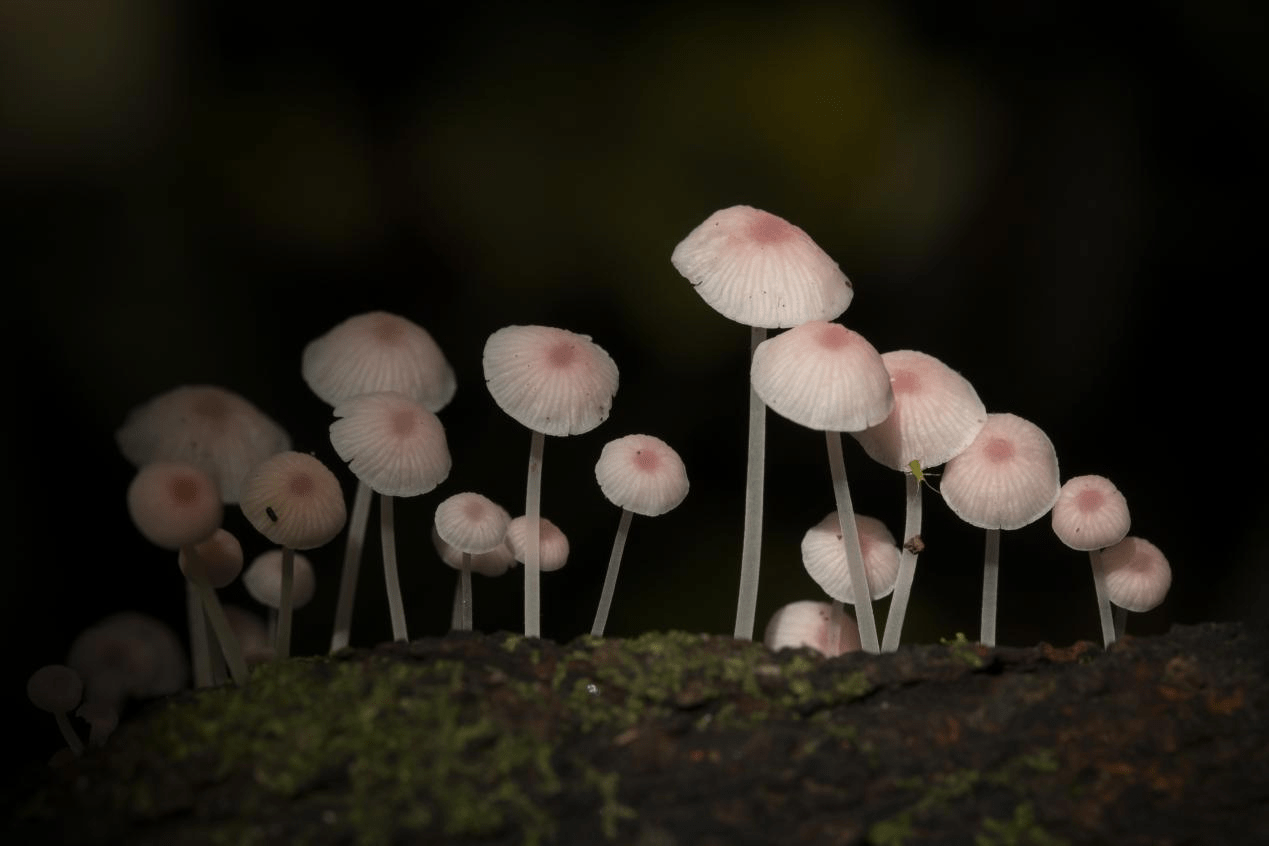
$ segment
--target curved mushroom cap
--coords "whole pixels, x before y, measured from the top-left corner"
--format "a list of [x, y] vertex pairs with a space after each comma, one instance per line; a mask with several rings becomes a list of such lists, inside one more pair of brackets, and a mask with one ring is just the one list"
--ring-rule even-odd
[[1062, 487], [1052, 511], [1052, 526], [1057, 537], [1067, 546], [1080, 551], [1090, 551], [1107, 547], [1117, 543], [1126, 537], [1130, 528], [1130, 516], [1124, 495], [1106, 478], [1095, 474], [1070, 478]]
[[1129, 536], [1099, 554], [1105, 578], [1107, 597], [1110, 602], [1130, 612], [1139, 613], [1151, 610], [1161, 604], [1171, 586], [1171, 571], [1168, 561], [1159, 549], [1151, 543], [1138, 537]]
[[801, 425], [820, 431], [854, 432], [880, 423], [890, 414], [894, 401], [889, 375], [878, 351], [859, 334], [839, 324], [816, 320], [804, 323], [760, 343], [754, 352], [751, 365], [751, 380], [755, 393], [775, 412]]
[[882, 353], [881, 358], [888, 372], [894, 398], [894, 407], [889, 416], [878, 424], [852, 434], [872, 459], [892, 469], [907, 471], [912, 460], [919, 460], [921, 468], [931, 468], [943, 464], [968, 447], [986, 422], [988, 412], [972, 385], [961, 375], [933, 356], [912, 349]]
[[251, 469], [269, 456], [291, 448], [290, 438], [280, 426], [240, 395], [216, 386], [196, 385], [179, 387], [160, 395], [133, 409], [115, 436], [122, 454], [135, 466], [140, 467], [156, 461], [179, 461], [194, 464], [212, 477], [225, 503], [237, 503], [242, 481]]
[[71, 667], [58, 664], [50, 664], [39, 668], [28, 678], [27, 689], [28, 698], [35, 706], [45, 711], [55, 714], [66, 714], [76, 707], [82, 699], [84, 685], [80, 674]]
[[374, 491], [388, 496], [409, 497], [429, 492], [447, 478], [451, 468], [451, 458], [444, 429], [439, 419], [420, 402], [398, 392], [380, 392], [356, 396], [341, 402], [333, 410], [337, 419], [330, 427], [330, 440], [338, 456], [348, 463], [352, 473]]
[[242, 572], [244, 560], [243, 552], [240, 543], [232, 533], [220, 528], [205, 540], [191, 547], [182, 547], [178, 555], [178, 564], [185, 575], [192, 578], [192, 574], [196, 572], [201, 573], [212, 587], [218, 589], [228, 586]]
[[[280, 608], [282, 595], [282, 568], [283, 550], [274, 549], [257, 556], [243, 573], [243, 583], [249, 595], [259, 603], [275, 609]], [[315, 574], [311, 561], [304, 555], [293, 553], [293, 577], [291, 601], [293, 608], [301, 608], [310, 602], [315, 592]]]
[[65, 663], [76, 670], [85, 681], [86, 701], [101, 701], [118, 708], [129, 697], [146, 698], [170, 694], [183, 688], [189, 676], [188, 662], [182, 642], [171, 628], [156, 618], [135, 612], [122, 612], [107, 617], [79, 633], [72, 642]]
[[[801, 543], [802, 560], [808, 573], [830, 597], [839, 601], [854, 604], [855, 596], [848, 567], [843, 537], [837, 511], [825, 516], [818, 524], [806, 532]], [[874, 600], [888, 596], [894, 589], [897, 579], [900, 560], [900, 551], [892, 534], [879, 519], [855, 514], [870, 596]]]
[[615, 439], [604, 446], [595, 468], [596, 478], [605, 497], [619, 507], [644, 516], [658, 516], [671, 510], [681, 503], [688, 493], [689, 485], [685, 467], [678, 453], [662, 440], [653, 436], [637, 434]]
[[1049, 438], [1034, 424], [1012, 414], [992, 413], [969, 447], [947, 463], [941, 479], [940, 492], [948, 506], [960, 519], [979, 528], [1013, 530], [1030, 524], [1048, 512], [1058, 498], [1060, 489], [1058, 462], [1055, 450]]
[[[504, 541], [489, 551], [469, 555], [471, 572], [490, 577], [502, 576], [515, 562], [512, 551], [508, 543]], [[443, 540], [440, 536], [434, 523], [431, 532], [434, 547], [444, 563], [451, 568], [458, 570], [463, 568], [463, 553]]]
[[482, 365], [487, 386], [495, 402], [503, 411], [529, 429], [548, 435], [563, 436], [588, 432], [607, 419], [619, 380], [618, 369], [608, 354], [588, 337], [557, 328], [537, 326], [508, 326], [494, 332], [485, 343]]
[[289, 451], [274, 456], [257, 466], [244, 482], [240, 507], [251, 524], [263, 535], [276, 544], [294, 549], [310, 549], [329, 543], [342, 529], [346, 520], [346, 508], [342, 490], [334, 474], [321, 462], [311, 455]]
[[145, 465], [134, 477], [127, 491], [128, 511], [136, 527], [147, 540], [162, 548], [175, 551], [183, 546], [197, 543], [210, 537], [222, 523], [223, 507], [220, 493], [211, 477], [195, 465], [183, 462], [160, 461]]
[[301, 372], [303, 379], [320, 399], [333, 406], [360, 394], [393, 391], [411, 397], [435, 413], [449, 404], [456, 390], [455, 374], [440, 348], [426, 330], [406, 318], [383, 311], [373, 311], [349, 318], [306, 345], [302, 353]]
[[435, 524], [439, 537], [461, 553], [477, 554], [491, 551], [504, 542], [510, 517], [507, 511], [483, 495], [472, 492], [464, 492], [450, 496], [438, 505], [435, 514]]
[[764, 635], [764, 644], [770, 649], [810, 647], [829, 657], [860, 650], [861, 646], [857, 625], [851, 615], [841, 608], [829, 603], [814, 601], [796, 601], [777, 610], [768, 623]]
[[802, 229], [773, 214], [741, 204], [714, 212], [675, 247], [670, 261], [711, 307], [727, 318], [749, 326], [771, 328], [792, 327], [811, 320], [833, 320], [846, 310], [854, 296], [851, 283], [836, 264]]
[[[548, 572], [560, 569], [567, 563], [570, 547], [566, 536], [558, 526], [548, 519], [540, 518], [539, 528], [540, 542], [540, 571]], [[515, 562], [523, 563], [526, 556], [526, 538], [528, 529], [527, 514], [511, 519], [507, 531], [507, 543]]]

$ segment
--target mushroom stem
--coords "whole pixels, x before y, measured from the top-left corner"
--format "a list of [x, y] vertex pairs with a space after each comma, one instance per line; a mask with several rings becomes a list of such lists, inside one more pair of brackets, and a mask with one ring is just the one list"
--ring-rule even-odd
[[1101, 562], [1101, 550], [1092, 550], [1089, 554], [1104, 643], [1104, 647], [1108, 647], [1115, 642], [1117, 635], [1117, 627], [1113, 619], [1106, 587], [1105, 572]]
[[191, 661], [193, 669], [194, 684], [197, 689], [212, 686], [212, 676], [210, 654], [211, 646], [207, 633], [207, 626], [202, 603], [195, 585], [187, 579], [187, 611], [191, 648]]
[[471, 631], [473, 627], [473, 618], [471, 572], [471, 556], [470, 552], [463, 552], [462, 557], [462, 565], [459, 576], [459, 595], [460, 615], [458, 629], [462, 631]]
[[833, 600], [830, 606], [830, 612], [828, 622], [828, 634], [825, 654], [832, 656], [840, 655], [841, 650], [841, 625], [844, 615], [844, 603], [838, 600]]
[[1124, 607], [1115, 606], [1113, 611], [1114, 627], [1114, 631], [1117, 639], [1122, 638], [1125, 634], [1127, 611]]
[[80, 756], [84, 750], [84, 744], [72, 726], [66, 713], [59, 712], [54, 714], [55, 719], [61, 733], [72, 753], [76, 756]]
[[839, 522], [841, 526], [851, 583], [855, 599], [856, 620], [859, 628], [862, 649], [872, 654], [880, 654], [880, 648], [870, 594], [853, 506], [846, 476], [840, 433], [828, 430], [825, 434]]
[[335, 652], [349, 645], [351, 621], [359, 571], [371, 503], [372, 491], [363, 481], [358, 480], [349, 525], [349, 529], [342, 569], [330, 651]]
[[[189, 568], [194, 574], [191, 578], [197, 589], [207, 618], [220, 645], [232, 677], [236, 684], [245, 685], [248, 679], [248, 670], [240, 645], [227, 619], [214, 589], [204, 575], [195, 568]], [[187, 556], [196, 555], [191, 547], [186, 549]]]
[[525, 576], [524, 603], [525, 637], [540, 637], [540, 523], [542, 466], [545, 435], [535, 430], [532, 435], [526, 487], [526, 541], [524, 568]]
[[[763, 493], [765, 470], [766, 405], [750, 383], [748, 443], [744, 524], [739, 593], [734, 638], [752, 640], [755, 619], [759, 577], [763, 512]], [[754, 350], [766, 339], [766, 328], [751, 327], [751, 361]]]
[[906, 497], [906, 512], [902, 551], [897, 579], [889, 608], [881, 647], [883, 652], [893, 652], [898, 648], [915, 573], [917, 554], [914, 550], [913, 541], [921, 533], [922, 519], [922, 504], [921, 483], [914, 474], [905, 473]]
[[409, 641], [398, 574], [395, 540], [393, 508], [393, 497], [381, 493], [380, 499], [381, 533], [382, 555], [385, 573], [385, 579], [393, 636], [395, 641]]
[[292, 623], [292, 598], [294, 582], [294, 550], [289, 547], [282, 547], [280, 598], [275, 646], [275, 660], [289, 659]]
[[1000, 536], [1000, 529], [986, 529], [986, 534], [980, 636], [980, 643], [991, 648], [996, 645], [996, 621]]
[[602, 637], [615, 589], [620, 563], [633, 514], [630, 510], [623, 508], [611, 553], [595, 619], [591, 631], [592, 636]]

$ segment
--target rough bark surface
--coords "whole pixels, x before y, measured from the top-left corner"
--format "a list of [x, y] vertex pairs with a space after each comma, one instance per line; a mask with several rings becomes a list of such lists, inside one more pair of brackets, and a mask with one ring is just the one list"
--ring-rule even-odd
[[9, 798], [3, 842], [77, 844], [614, 843], [644, 846], [768, 844], [1269, 844], [1269, 691], [1266, 684], [1269, 628], [1206, 623], [1179, 627], [1164, 636], [1124, 639], [1106, 651], [1093, 644], [988, 649], [963, 641], [907, 648], [882, 657], [853, 654], [829, 661], [807, 650], [768, 651], [759, 644], [719, 637], [668, 632], [627, 640], [581, 638], [565, 645], [510, 635], [456, 635], [255, 667], [249, 685], [186, 694], [151, 704], [122, 726], [105, 746], [61, 766], [25, 774]]

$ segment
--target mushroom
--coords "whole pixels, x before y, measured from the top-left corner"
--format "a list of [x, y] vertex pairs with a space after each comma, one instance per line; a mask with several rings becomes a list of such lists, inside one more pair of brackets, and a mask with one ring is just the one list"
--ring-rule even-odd
[[[306, 345], [301, 360], [301, 376], [318, 397], [333, 407], [362, 394], [390, 391], [406, 395], [436, 414], [450, 402], [456, 390], [455, 372], [428, 331], [404, 317], [382, 311], [373, 311], [350, 317]], [[330, 652], [348, 646], [356, 587], [371, 502], [371, 488], [359, 478], [355, 491], [343, 561]]]
[[940, 487], [942, 496], [953, 513], [969, 524], [986, 530], [980, 642], [993, 647], [996, 642], [996, 615], [1000, 538], [1000, 531], [1018, 529], [1036, 521], [1052, 508], [1060, 493], [1058, 461], [1052, 442], [1035, 424], [1013, 414], [991, 413], [983, 427], [968, 448], [946, 463]]
[[[568, 539], [561, 529], [549, 519], [544, 517], [539, 519], [539, 536], [540, 550], [539, 563], [541, 572], [550, 572], [561, 569], [567, 562], [570, 549]], [[512, 519], [507, 526], [506, 544], [509, 549], [513, 562], [523, 563], [527, 557], [527, 541], [529, 534], [526, 516], [522, 515]]]
[[[490, 577], [502, 576], [515, 563], [508, 539], [488, 552], [469, 555], [466, 563], [470, 572]], [[447, 566], [460, 571], [464, 568], [464, 555], [440, 538], [434, 521], [431, 532], [432, 542], [438, 554]], [[458, 630], [463, 622], [462, 587], [461, 573], [455, 585], [451, 616], [451, 629]], [[547, 559], [546, 533], [543, 534], [543, 544], [544, 564]], [[508, 523], [508, 532], [515, 520]]]
[[524, 626], [527, 637], [540, 637], [540, 534], [542, 461], [545, 435], [563, 436], [587, 433], [607, 419], [619, 380], [618, 368], [608, 354], [587, 336], [556, 328], [539, 326], [508, 326], [494, 332], [486, 341], [481, 362], [488, 389], [496, 404], [507, 414], [532, 431], [526, 490], [525, 516], [528, 521], [525, 565]]
[[89, 725], [89, 734], [88, 745], [95, 747], [103, 746], [108, 738], [118, 726], [119, 714], [114, 708], [103, 702], [86, 701], [76, 709], [75, 715], [84, 721]]
[[505, 545], [506, 529], [511, 517], [503, 508], [482, 495], [474, 492], [463, 492], [447, 498], [436, 508], [434, 525], [438, 538], [462, 555], [459, 582], [459, 601], [460, 615], [458, 631], [472, 630], [472, 610], [471, 587], [472, 555], [487, 553]]
[[182, 548], [178, 556], [178, 564], [186, 577], [188, 610], [190, 621], [191, 643], [191, 656], [196, 687], [211, 686], [218, 674], [223, 680], [225, 663], [217, 663], [218, 658], [223, 659], [225, 649], [242, 651], [236, 637], [227, 645], [218, 643], [213, 647], [208, 631], [209, 619], [206, 614], [198, 583], [191, 569], [195, 569], [215, 590], [229, 585], [242, 572], [243, 554], [240, 543], [234, 535], [222, 528], [216, 530], [210, 537], [191, 548]]
[[[835, 601], [857, 605], [838, 514], [834, 511], [829, 513], [817, 524], [804, 534], [801, 544], [802, 561], [809, 575]], [[883, 598], [894, 590], [900, 566], [900, 551], [892, 534], [878, 518], [856, 514], [855, 518], [869, 595], [873, 600]]]
[[801, 425], [824, 432], [837, 507], [853, 584], [866, 589], [856, 592], [855, 607], [863, 650], [875, 654], [881, 650], [872, 607], [866, 588], [867, 584], [842, 451], [840, 432], [856, 432], [879, 423], [891, 413], [894, 403], [889, 375], [878, 352], [861, 335], [837, 323], [815, 320], [803, 324], [761, 343], [752, 358], [751, 377], [755, 392], [773, 411]]
[[[349, 462], [349, 468], [361, 483], [379, 494], [382, 552], [393, 636], [396, 641], [408, 641], [408, 633], [400, 587], [395, 542], [394, 498], [418, 496], [431, 491], [449, 476], [451, 460], [444, 429], [438, 418], [419, 401], [396, 391], [382, 391], [353, 397], [339, 403], [333, 411], [337, 419], [329, 428], [331, 442], [340, 458]], [[351, 623], [350, 612], [346, 621], [337, 613], [338, 625]], [[346, 632], [334, 639], [346, 645], [348, 636]], [[344, 596], [341, 583], [341, 601]]]
[[1162, 603], [1171, 585], [1171, 569], [1165, 556], [1155, 545], [1139, 537], [1130, 536], [1102, 551], [1101, 562], [1105, 576], [1107, 597], [1116, 607], [1116, 637], [1123, 637], [1126, 620], [1126, 612], [1141, 613], [1151, 610]]
[[[278, 617], [283, 601], [283, 562], [284, 554], [281, 549], [272, 549], [258, 555], [242, 573], [242, 582], [248, 594], [257, 602], [269, 608], [267, 629], [270, 633], [269, 642], [275, 644], [277, 639]], [[305, 607], [312, 599], [316, 589], [314, 568], [308, 557], [294, 552], [292, 563], [293, 569], [290, 601], [293, 610]]]
[[186, 684], [190, 669], [180, 639], [165, 623], [149, 615], [133, 612], [122, 612], [110, 615], [80, 632], [71, 643], [65, 663], [76, 670], [84, 680], [86, 701], [103, 703], [119, 711], [128, 698], [143, 699], [175, 693]]
[[[740, 204], [714, 212], [683, 239], [672, 252], [671, 263], [709, 305], [725, 317], [750, 327], [750, 356], [766, 338], [768, 329], [791, 327], [813, 320], [833, 320], [846, 310], [854, 295], [851, 283], [837, 265], [802, 229], [771, 213]], [[751, 386], [749, 405], [745, 512], [735, 638], [753, 638], [760, 567], [765, 453], [766, 407]]]
[[605, 445], [595, 468], [596, 478], [605, 497], [622, 510], [591, 634], [597, 637], [603, 634], [615, 589], [615, 585], [632, 515], [659, 516], [678, 506], [688, 494], [689, 484], [684, 464], [676, 451], [662, 440], [653, 436], [637, 434], [616, 439]]
[[838, 602], [830, 603], [815, 601], [797, 601], [783, 606], [774, 613], [765, 629], [764, 644], [771, 650], [790, 648], [810, 647], [830, 658], [860, 649], [860, 640], [858, 630], [853, 619]]
[[1115, 629], [1101, 561], [1101, 550], [1122, 541], [1130, 529], [1130, 518], [1125, 498], [1106, 477], [1095, 475], [1085, 475], [1072, 478], [1063, 484], [1052, 510], [1052, 528], [1061, 542], [1072, 549], [1089, 552], [1090, 561], [1103, 636], [1104, 646], [1108, 647], [1115, 641]]
[[67, 714], [79, 704], [82, 698], [84, 686], [80, 675], [70, 667], [58, 664], [50, 664], [39, 668], [28, 678], [27, 689], [28, 698], [35, 706], [54, 715], [59, 729], [72, 753], [77, 756], [83, 753], [84, 744], [71, 725]]
[[883, 465], [904, 473], [906, 492], [904, 539], [897, 580], [887, 616], [881, 647], [884, 653], [897, 650], [914, 579], [922, 524], [922, 480], [916, 473], [943, 464], [969, 446], [986, 421], [986, 409], [973, 387], [966, 379], [933, 356], [915, 350], [899, 350], [881, 354], [881, 358], [889, 374], [894, 398], [894, 407], [890, 415], [878, 425], [852, 434], [871, 458]]
[[274, 660], [276, 656], [274, 645], [276, 638], [276, 615], [273, 615], [273, 629], [271, 633], [269, 623], [254, 612], [237, 605], [226, 604], [224, 608], [225, 614], [243, 650], [244, 658], [249, 666], [252, 666]]

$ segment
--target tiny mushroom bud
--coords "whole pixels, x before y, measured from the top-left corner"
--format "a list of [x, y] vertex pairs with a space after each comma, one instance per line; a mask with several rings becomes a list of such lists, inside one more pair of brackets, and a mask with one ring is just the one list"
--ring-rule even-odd
[[81, 677], [73, 668], [64, 665], [50, 664], [37, 669], [28, 679], [27, 692], [30, 701], [37, 707], [54, 715], [60, 731], [73, 754], [78, 755], [83, 752], [83, 743], [70, 724], [67, 714], [79, 704], [82, 698], [84, 687]]
[[764, 644], [770, 649], [809, 647], [829, 657], [833, 657], [860, 649], [859, 633], [854, 621], [841, 604], [815, 601], [797, 601], [784, 606], [777, 610], [768, 623], [764, 636]]
[[1127, 536], [1130, 526], [1130, 518], [1125, 498], [1106, 477], [1093, 475], [1073, 477], [1063, 485], [1052, 511], [1052, 527], [1059, 540], [1072, 549], [1089, 552], [1096, 596], [1105, 646], [1109, 646], [1116, 638], [1110, 604], [1107, 594], [1100, 550], [1117, 543]]

